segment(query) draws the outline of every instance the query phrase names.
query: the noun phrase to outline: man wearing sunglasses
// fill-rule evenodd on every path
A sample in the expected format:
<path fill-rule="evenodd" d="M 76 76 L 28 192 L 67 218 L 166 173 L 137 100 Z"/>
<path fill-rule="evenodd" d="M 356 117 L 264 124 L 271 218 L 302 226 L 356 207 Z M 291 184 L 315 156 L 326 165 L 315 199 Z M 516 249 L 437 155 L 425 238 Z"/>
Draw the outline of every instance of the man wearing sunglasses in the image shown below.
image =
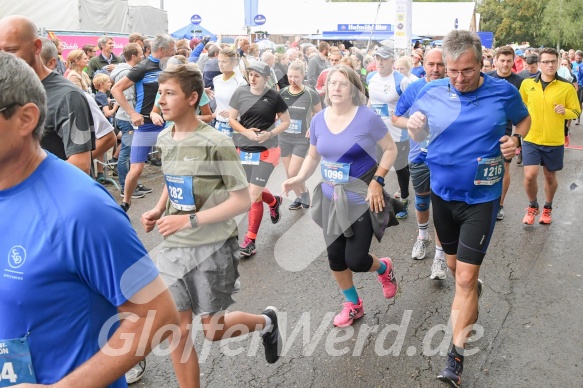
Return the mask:
<path fill-rule="evenodd" d="M 544 207 L 539 220 L 539 224 L 549 224 L 553 221 L 551 216 L 553 201 L 558 185 L 556 172 L 563 168 L 564 148 L 564 121 L 580 118 L 581 110 L 576 90 L 571 83 L 557 75 L 559 52 L 552 48 L 545 48 L 540 51 L 539 60 L 540 73 L 535 77 L 524 80 L 520 88 L 520 94 L 530 113 L 532 120 L 531 130 L 524 139 L 523 146 L 524 184 L 529 203 L 522 223 L 533 226 L 536 217 L 540 212 L 537 197 L 538 188 L 537 181 L 539 166 L 543 166 L 545 199 Z"/>

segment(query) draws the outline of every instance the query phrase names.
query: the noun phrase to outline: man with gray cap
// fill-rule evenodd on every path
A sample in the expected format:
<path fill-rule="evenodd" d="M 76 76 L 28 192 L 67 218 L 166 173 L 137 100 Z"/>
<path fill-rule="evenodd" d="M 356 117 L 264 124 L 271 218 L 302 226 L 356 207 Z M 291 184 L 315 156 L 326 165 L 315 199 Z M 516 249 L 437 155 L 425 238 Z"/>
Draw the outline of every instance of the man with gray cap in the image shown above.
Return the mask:
<path fill-rule="evenodd" d="M 412 81 L 399 72 L 393 71 L 395 54 L 393 49 L 385 46 L 381 46 L 373 53 L 378 71 L 372 75 L 368 80 L 369 100 L 369 105 L 373 109 L 381 116 L 397 147 L 398 151 L 397 159 L 395 160 L 394 167 L 396 171 L 400 189 L 400 197 L 405 207 L 403 211 L 397 214 L 397 218 L 402 219 L 406 218 L 408 214 L 407 206 L 408 204 L 410 175 L 408 163 L 408 156 L 410 148 L 408 133 L 406 129 L 399 128 L 393 125 L 391 118 L 401 95 Z"/>

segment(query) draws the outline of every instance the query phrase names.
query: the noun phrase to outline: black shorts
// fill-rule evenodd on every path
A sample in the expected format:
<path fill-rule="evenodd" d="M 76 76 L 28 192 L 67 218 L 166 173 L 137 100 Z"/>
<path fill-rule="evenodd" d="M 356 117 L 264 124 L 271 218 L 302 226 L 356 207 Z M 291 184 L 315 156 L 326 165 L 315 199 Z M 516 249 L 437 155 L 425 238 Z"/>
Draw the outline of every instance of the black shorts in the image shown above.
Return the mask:
<path fill-rule="evenodd" d="M 330 201 L 323 195 L 322 202 L 322 215 L 324 238 L 326 244 L 329 264 L 331 270 L 337 272 L 349 269 L 353 272 L 368 272 L 373 264 L 373 260 L 369 253 L 370 247 L 374 233 L 370 216 L 368 205 L 361 205 L 351 204 L 349 208 L 349 219 L 354 221 L 351 225 L 353 236 L 348 238 L 343 234 L 337 235 L 331 235 L 327 234 L 329 215 Z"/>
<path fill-rule="evenodd" d="M 411 162 L 409 166 L 410 170 L 411 181 L 416 194 L 424 194 L 430 192 L 430 173 L 429 168 L 425 162 L 417 163 Z"/>
<path fill-rule="evenodd" d="M 578 95 L 579 103 L 583 103 L 583 87 L 579 86 L 577 93 Z"/>
<path fill-rule="evenodd" d="M 295 155 L 301 158 L 305 158 L 308 152 L 310 144 L 307 138 L 304 142 L 290 141 L 285 141 L 280 135 L 279 140 L 279 146 L 281 150 L 281 156 L 286 157 L 291 155 Z"/>
<path fill-rule="evenodd" d="M 275 167 L 272 163 L 268 163 L 260 160 L 259 165 L 253 165 L 243 164 L 244 171 L 245 171 L 248 183 L 258 186 L 265 187 L 269 178 Z"/>
<path fill-rule="evenodd" d="M 472 205 L 459 201 L 446 201 L 432 192 L 431 196 L 434 223 L 437 234 L 445 253 L 449 255 L 457 255 L 457 260 L 468 264 L 481 265 L 486 253 L 494 228 L 499 207 L 499 198 L 493 201 Z"/>

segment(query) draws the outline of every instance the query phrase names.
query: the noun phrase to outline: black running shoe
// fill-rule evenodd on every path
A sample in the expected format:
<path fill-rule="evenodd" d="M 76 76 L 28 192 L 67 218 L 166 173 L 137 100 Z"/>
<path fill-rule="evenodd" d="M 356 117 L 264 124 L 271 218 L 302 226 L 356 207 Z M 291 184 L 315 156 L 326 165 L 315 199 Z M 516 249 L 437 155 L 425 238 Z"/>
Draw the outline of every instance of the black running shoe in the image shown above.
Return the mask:
<path fill-rule="evenodd" d="M 121 202 L 120 206 L 124 211 L 125 212 L 127 213 L 130 208 L 131 204 L 130 203 L 122 202 Z"/>
<path fill-rule="evenodd" d="M 265 349 L 265 353 L 266 361 L 271 364 L 277 362 L 280 356 L 282 348 L 282 342 L 278 326 L 277 311 L 275 307 L 269 306 L 261 314 L 268 316 L 271 320 L 272 326 L 270 331 L 262 335 L 263 345 Z"/>
<path fill-rule="evenodd" d="M 447 365 L 441 372 L 437 377 L 437 379 L 447 384 L 451 387 L 458 388 L 461 386 L 461 376 L 463 369 L 463 363 L 461 359 L 452 353 L 449 353 L 448 356 Z"/>
<path fill-rule="evenodd" d="M 277 196 L 274 196 L 276 200 L 276 204 L 272 207 L 270 205 L 269 209 L 271 220 L 273 224 L 274 224 L 278 223 L 281 217 L 280 210 L 280 206 L 282 202 L 282 198 L 283 197 L 275 195 Z"/>
<path fill-rule="evenodd" d="M 147 194 L 152 192 L 153 191 L 152 189 L 147 187 L 142 184 L 138 184 L 136 189 L 139 191 L 143 192 Z"/>
<path fill-rule="evenodd" d="M 245 237 L 244 242 L 240 246 L 240 255 L 246 257 L 250 257 L 255 254 L 256 254 L 256 246 L 254 240 L 252 240 L 246 236 Z"/>

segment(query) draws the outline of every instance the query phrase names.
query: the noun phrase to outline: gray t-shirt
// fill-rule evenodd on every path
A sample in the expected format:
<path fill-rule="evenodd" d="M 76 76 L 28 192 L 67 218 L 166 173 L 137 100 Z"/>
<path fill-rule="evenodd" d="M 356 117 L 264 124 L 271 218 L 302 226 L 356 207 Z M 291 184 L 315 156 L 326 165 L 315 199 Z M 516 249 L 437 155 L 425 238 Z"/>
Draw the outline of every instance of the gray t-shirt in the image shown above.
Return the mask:
<path fill-rule="evenodd" d="M 327 67 L 326 60 L 321 58 L 319 54 L 316 54 L 313 58 L 309 60 L 308 67 L 308 73 L 307 73 L 309 85 L 313 88 L 315 88 L 317 84 L 318 77 Z"/>
<path fill-rule="evenodd" d="M 95 146 L 94 124 L 90 108 L 82 90 L 71 82 L 55 72 L 51 72 L 42 82 L 47 95 L 47 114 L 45 124 L 45 130 L 41 142 L 41 147 L 57 156 L 61 159 L 66 160 L 73 155 L 93 150 Z"/>
<path fill-rule="evenodd" d="M 169 196 L 166 208 L 166 215 L 190 214 L 214 207 L 230 198 L 230 192 L 248 188 L 246 176 L 232 140 L 207 124 L 202 123 L 184 139 L 174 141 L 173 134 L 174 125 L 163 130 L 158 136 L 157 145 L 161 150 L 162 167 Z M 227 240 L 238 235 L 237 224 L 233 218 L 225 221 L 183 230 L 167 237 L 164 242 L 164 247 L 194 247 Z"/>
<path fill-rule="evenodd" d="M 126 63 L 122 63 L 117 65 L 112 72 L 110 77 L 114 84 L 120 80 L 129 73 L 132 67 Z M 133 84 L 131 87 L 123 91 L 123 93 L 130 106 L 135 107 L 135 87 Z M 129 114 L 120 106 L 117 111 L 115 117 L 116 119 L 126 121 L 131 121 Z"/>

